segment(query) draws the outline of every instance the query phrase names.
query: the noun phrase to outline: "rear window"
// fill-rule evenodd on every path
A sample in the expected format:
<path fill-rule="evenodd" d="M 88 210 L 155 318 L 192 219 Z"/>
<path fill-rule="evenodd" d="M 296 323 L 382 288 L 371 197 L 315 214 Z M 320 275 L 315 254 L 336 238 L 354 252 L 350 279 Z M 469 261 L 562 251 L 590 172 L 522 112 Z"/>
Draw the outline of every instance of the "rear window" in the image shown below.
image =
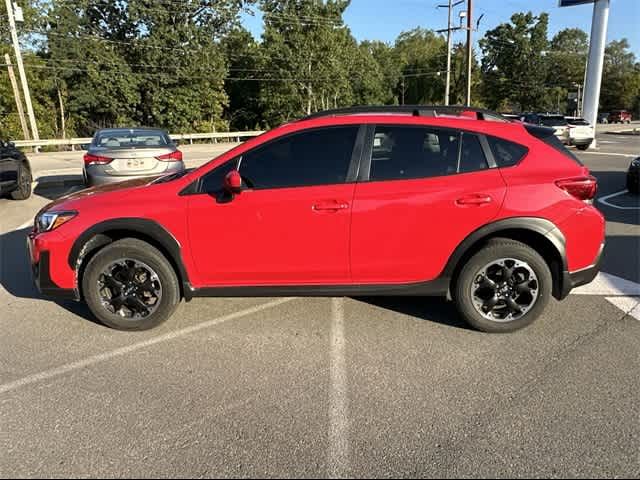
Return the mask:
<path fill-rule="evenodd" d="M 564 145 L 555 135 L 553 129 L 534 126 L 532 125 L 525 125 L 525 127 L 530 134 L 544 142 L 560 153 L 574 161 L 580 165 L 584 164 L 570 151 Z"/>
<path fill-rule="evenodd" d="M 565 118 L 560 116 L 556 116 L 554 117 L 540 117 L 540 124 L 546 126 L 563 126 L 567 125 L 567 122 Z"/>
<path fill-rule="evenodd" d="M 121 130 L 109 130 L 98 133 L 94 141 L 95 146 L 113 149 L 135 148 L 154 147 L 167 147 L 172 143 L 169 137 L 164 131 L 157 130 L 123 129 Z"/>
<path fill-rule="evenodd" d="M 501 168 L 515 166 L 525 156 L 528 151 L 528 148 L 516 143 L 495 137 L 487 136 L 487 140 L 494 156 L 497 166 Z"/>

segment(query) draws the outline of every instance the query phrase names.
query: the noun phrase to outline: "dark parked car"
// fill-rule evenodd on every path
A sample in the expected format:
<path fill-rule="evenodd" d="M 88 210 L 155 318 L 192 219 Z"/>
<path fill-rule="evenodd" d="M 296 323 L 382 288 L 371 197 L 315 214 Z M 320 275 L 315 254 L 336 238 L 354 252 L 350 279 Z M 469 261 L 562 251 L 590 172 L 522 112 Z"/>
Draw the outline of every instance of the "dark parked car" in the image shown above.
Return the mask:
<path fill-rule="evenodd" d="M 168 133 L 160 129 L 140 128 L 117 128 L 99 130 L 94 136 L 87 152 L 84 156 L 84 163 L 83 176 L 86 184 L 90 186 L 119 182 L 142 177 L 159 176 L 184 171 L 184 166 L 182 152 L 178 149 L 176 143 L 170 139 Z"/>
<path fill-rule="evenodd" d="M 627 173 L 626 185 L 629 192 L 636 194 L 640 194 L 640 157 L 636 157 L 631 163 Z"/>
<path fill-rule="evenodd" d="M 597 123 L 602 124 L 608 124 L 609 112 L 599 112 L 597 118 Z"/>
<path fill-rule="evenodd" d="M 0 196 L 4 197 L 7 196 L 15 200 L 23 200 L 29 198 L 31 194 L 31 187 L 32 179 L 31 168 L 27 158 L 12 142 L 4 141 L 0 141 Z"/>

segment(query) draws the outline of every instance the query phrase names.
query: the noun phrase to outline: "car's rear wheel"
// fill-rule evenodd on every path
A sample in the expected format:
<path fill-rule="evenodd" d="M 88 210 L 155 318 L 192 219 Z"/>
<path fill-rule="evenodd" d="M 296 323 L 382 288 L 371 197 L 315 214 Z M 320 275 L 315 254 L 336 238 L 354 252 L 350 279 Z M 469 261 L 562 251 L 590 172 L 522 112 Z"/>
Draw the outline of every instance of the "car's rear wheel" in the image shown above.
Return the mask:
<path fill-rule="evenodd" d="M 454 293 L 454 300 L 460 313 L 469 324 L 480 330 L 491 333 L 503 333 L 512 332 L 530 325 L 545 309 L 552 292 L 552 278 L 550 270 L 543 258 L 534 250 L 523 243 L 507 239 L 493 239 L 483 248 L 473 255 L 460 271 L 455 284 Z"/>
<path fill-rule="evenodd" d="M 588 149 L 589 148 L 589 144 L 584 144 L 582 145 L 577 145 L 576 148 L 583 151 Z"/>
<path fill-rule="evenodd" d="M 11 192 L 11 198 L 15 200 L 24 200 L 28 199 L 31 195 L 32 191 L 32 175 L 30 170 L 28 166 L 24 163 L 19 166 L 18 173 L 17 188 Z"/>
<path fill-rule="evenodd" d="M 84 298 L 92 313 L 103 323 L 110 327 L 122 330 L 146 330 L 157 326 L 167 320 L 175 310 L 180 300 L 180 293 L 177 277 L 171 265 L 159 250 L 147 243 L 138 239 L 126 238 L 109 244 L 92 257 L 84 270 L 82 281 L 82 291 Z"/>

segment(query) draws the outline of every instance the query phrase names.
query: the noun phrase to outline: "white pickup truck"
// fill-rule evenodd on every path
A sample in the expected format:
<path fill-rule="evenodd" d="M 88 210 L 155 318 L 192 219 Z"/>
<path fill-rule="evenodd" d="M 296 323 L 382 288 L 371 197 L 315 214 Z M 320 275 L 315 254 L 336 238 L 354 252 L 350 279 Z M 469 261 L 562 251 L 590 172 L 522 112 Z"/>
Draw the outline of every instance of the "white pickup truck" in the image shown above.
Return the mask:
<path fill-rule="evenodd" d="M 593 140 L 595 135 L 594 127 L 581 117 L 566 117 L 568 124 L 568 128 L 569 144 L 572 145 L 581 150 L 585 150 L 589 147 Z"/>

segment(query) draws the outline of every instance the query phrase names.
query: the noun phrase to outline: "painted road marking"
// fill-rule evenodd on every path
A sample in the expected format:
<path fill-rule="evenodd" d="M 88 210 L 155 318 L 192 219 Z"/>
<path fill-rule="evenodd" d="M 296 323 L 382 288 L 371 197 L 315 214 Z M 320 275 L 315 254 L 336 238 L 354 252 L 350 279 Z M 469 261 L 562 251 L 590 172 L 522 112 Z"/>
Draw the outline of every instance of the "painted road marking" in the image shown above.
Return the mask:
<path fill-rule="evenodd" d="M 634 298 L 630 297 L 608 297 L 605 299 L 618 308 L 623 311 L 628 315 L 636 319 L 636 320 L 640 320 L 640 299 L 637 297 Z"/>
<path fill-rule="evenodd" d="M 629 193 L 626 189 L 597 199 L 597 201 L 603 204 L 613 208 L 624 210 L 640 210 L 640 206 L 638 207 L 630 207 L 618 206 L 611 203 L 607 200 Z"/>
<path fill-rule="evenodd" d="M 577 288 L 572 291 L 572 294 L 583 295 L 598 295 L 611 297 L 616 296 L 640 296 L 640 284 L 634 282 L 611 274 L 600 272 L 591 283 Z"/>
<path fill-rule="evenodd" d="M 572 291 L 572 294 L 581 295 L 590 295 L 605 296 L 606 300 L 627 314 L 639 320 L 640 320 L 640 284 L 609 274 L 601 272 L 597 276 L 592 283 L 577 288 Z"/>
<path fill-rule="evenodd" d="M 349 477 L 350 467 L 348 406 L 345 348 L 344 321 L 344 298 L 332 298 L 331 303 L 330 365 L 330 374 L 331 380 L 329 406 L 329 435 L 328 458 L 328 478 L 344 478 Z"/>
<path fill-rule="evenodd" d="M 611 156 L 619 156 L 633 158 L 637 156 L 638 155 L 629 154 L 615 153 L 599 152 L 585 151 L 581 151 L 580 154 L 602 155 Z"/>
<path fill-rule="evenodd" d="M 46 380 L 109 360 L 158 344 L 173 340 L 217 325 L 275 307 L 294 300 L 293 298 L 283 298 L 245 309 L 192 326 L 173 331 L 153 338 L 80 360 L 34 374 L 0 385 L 0 394 L 8 392 L 28 385 Z"/>

